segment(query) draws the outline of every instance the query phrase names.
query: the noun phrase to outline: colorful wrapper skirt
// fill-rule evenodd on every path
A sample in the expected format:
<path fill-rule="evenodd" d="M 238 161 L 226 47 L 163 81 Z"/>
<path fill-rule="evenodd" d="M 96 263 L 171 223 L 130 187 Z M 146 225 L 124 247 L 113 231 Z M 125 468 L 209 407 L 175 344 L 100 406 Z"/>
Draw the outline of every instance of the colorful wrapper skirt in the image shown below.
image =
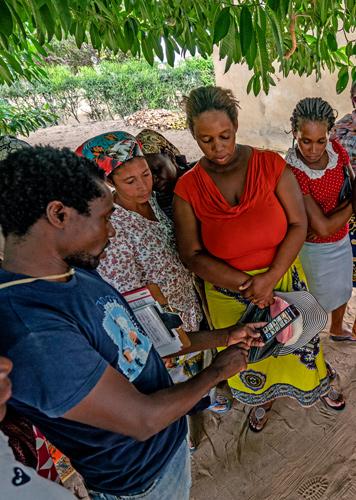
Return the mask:
<path fill-rule="evenodd" d="M 233 396 L 243 404 L 255 406 L 269 402 L 281 397 L 290 397 L 295 399 L 303 406 L 307 407 L 313 405 L 320 397 L 329 391 L 329 380 L 320 342 L 319 334 L 304 347 L 289 355 L 277 357 L 272 356 L 256 363 L 249 364 L 246 369 L 228 380 Z M 236 324 L 242 316 L 249 302 L 239 294 L 225 289 L 218 289 L 206 281 L 205 289 L 210 315 L 214 328 L 224 328 Z M 274 289 L 287 292 L 306 289 L 306 279 L 299 260 L 296 260 L 290 268 L 277 284 Z M 254 271 L 249 271 L 248 274 L 253 275 L 265 272 L 266 268 Z"/>

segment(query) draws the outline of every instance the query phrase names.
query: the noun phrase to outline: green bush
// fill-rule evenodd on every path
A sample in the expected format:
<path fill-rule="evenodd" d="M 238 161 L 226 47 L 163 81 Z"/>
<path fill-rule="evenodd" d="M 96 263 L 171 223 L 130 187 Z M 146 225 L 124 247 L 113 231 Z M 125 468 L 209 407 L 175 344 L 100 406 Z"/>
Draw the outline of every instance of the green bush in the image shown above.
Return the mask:
<path fill-rule="evenodd" d="M 122 62 L 104 61 L 97 65 L 80 67 L 75 74 L 69 66 L 56 65 L 47 67 L 48 79 L 44 81 L 36 81 L 31 83 L 21 81 L 9 87 L 5 86 L 0 87 L 0 98 L 6 99 L 19 109 L 25 109 L 41 110 L 45 104 L 47 112 L 65 122 L 71 117 L 79 121 L 78 114 L 78 106 L 81 100 L 85 100 L 90 106 L 89 118 L 93 120 L 102 120 L 106 118 L 112 118 L 116 115 L 125 116 L 144 108 L 152 109 L 163 108 L 174 110 L 179 109 L 182 95 L 187 94 L 192 88 L 202 85 L 214 84 L 214 73 L 212 61 L 199 58 L 193 58 L 182 61 L 174 69 L 164 64 L 151 66 L 143 60 L 129 59 Z"/>
<path fill-rule="evenodd" d="M 41 107 L 35 108 L 28 106 L 19 109 L 15 106 L 11 105 L 6 99 L 0 99 L 0 135 L 17 135 L 19 134 L 28 136 L 30 132 L 49 125 L 53 125 L 56 121 L 57 117 L 50 110 L 46 104 Z"/>

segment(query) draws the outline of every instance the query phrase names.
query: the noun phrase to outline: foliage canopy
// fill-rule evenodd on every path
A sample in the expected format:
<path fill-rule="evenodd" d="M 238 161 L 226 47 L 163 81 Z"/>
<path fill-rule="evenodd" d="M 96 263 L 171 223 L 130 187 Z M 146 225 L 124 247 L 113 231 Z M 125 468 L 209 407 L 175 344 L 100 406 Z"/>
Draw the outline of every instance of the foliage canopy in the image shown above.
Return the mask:
<path fill-rule="evenodd" d="M 330 72 L 339 71 L 337 87 L 339 93 L 347 86 L 351 70 L 356 78 L 352 59 L 356 52 L 356 44 L 353 38 L 356 25 L 356 0 L 234 0 L 229 1 L 211 0 L 15 0 L 0 0 L 0 82 L 10 83 L 20 76 L 30 79 L 40 77 L 42 70 L 38 62 L 39 55 L 46 55 L 45 46 L 54 38 L 60 39 L 73 35 L 79 48 L 84 42 L 90 42 L 97 51 L 106 48 L 142 56 L 152 65 L 155 56 L 173 66 L 177 53 L 198 53 L 205 57 L 210 56 L 216 44 L 219 48 L 220 58 L 226 58 L 226 70 L 234 63 L 246 63 L 253 73 L 247 89 L 257 95 L 262 88 L 267 94 L 270 86 L 275 84 L 275 62 L 285 77 L 291 72 L 301 75 L 315 73 L 317 78 L 321 78 L 321 70 L 326 67 Z M 345 35 L 346 41 L 339 46 L 339 31 Z"/>

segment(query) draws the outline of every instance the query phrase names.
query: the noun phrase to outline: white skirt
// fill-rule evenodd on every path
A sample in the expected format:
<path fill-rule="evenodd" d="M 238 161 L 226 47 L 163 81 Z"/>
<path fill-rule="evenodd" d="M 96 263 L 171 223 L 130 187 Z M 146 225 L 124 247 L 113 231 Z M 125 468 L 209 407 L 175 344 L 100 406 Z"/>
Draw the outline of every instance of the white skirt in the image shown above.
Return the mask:
<path fill-rule="evenodd" d="M 306 242 L 301 249 L 300 256 L 301 262 L 307 278 L 309 290 L 327 312 L 331 312 L 347 302 L 350 298 L 352 294 L 352 282 L 353 264 L 352 249 L 349 237 L 347 234 L 343 239 L 333 243 L 314 243 Z"/>

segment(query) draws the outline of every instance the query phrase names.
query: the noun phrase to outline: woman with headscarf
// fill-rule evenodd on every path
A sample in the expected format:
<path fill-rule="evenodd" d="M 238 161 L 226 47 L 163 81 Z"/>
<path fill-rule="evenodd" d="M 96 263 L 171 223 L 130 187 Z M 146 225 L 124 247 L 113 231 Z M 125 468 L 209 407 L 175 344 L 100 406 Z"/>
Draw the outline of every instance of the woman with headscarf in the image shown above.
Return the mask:
<path fill-rule="evenodd" d="M 94 160 L 105 171 L 108 183 L 114 188 L 114 201 L 116 209 L 111 219 L 117 234 L 112 240 L 106 256 L 98 269 L 102 276 L 121 292 L 127 292 L 151 284 L 157 284 L 171 307 L 179 312 L 186 332 L 198 330 L 202 315 L 199 303 L 194 290 L 191 273 L 184 268 L 176 251 L 172 224 L 161 210 L 152 194 L 152 175 L 136 137 L 124 132 L 116 131 L 100 135 L 90 139 L 77 148 L 76 153 Z"/>
<path fill-rule="evenodd" d="M 106 256 L 97 269 L 102 277 L 122 293 L 153 284 L 157 285 L 168 302 L 169 306 L 179 313 L 185 332 L 197 331 L 203 318 L 201 308 L 194 287 L 192 273 L 185 268 L 179 258 L 175 243 L 173 224 L 160 208 L 152 192 L 153 178 L 138 141 L 134 136 L 122 131 L 113 131 L 90 139 L 76 149 L 76 153 L 94 161 L 105 171 L 108 183 L 114 188 L 115 211 L 111 217 L 112 226 L 116 229 L 116 234 L 106 252 Z M 181 382 L 194 375 L 203 368 L 203 353 L 195 353 L 170 360 L 169 370 L 174 382 Z M 220 398 L 217 405 L 213 405 L 212 410 L 221 412 L 230 408 L 229 400 Z"/>
<path fill-rule="evenodd" d="M 179 177 L 189 169 L 189 165 L 186 160 L 185 156 L 181 154 L 179 150 L 161 134 L 151 129 L 144 129 L 135 137 L 141 144 L 142 151 L 153 175 L 153 190 L 155 191 L 157 202 L 166 215 L 171 219 L 173 214 L 172 207 L 174 188 Z"/>

